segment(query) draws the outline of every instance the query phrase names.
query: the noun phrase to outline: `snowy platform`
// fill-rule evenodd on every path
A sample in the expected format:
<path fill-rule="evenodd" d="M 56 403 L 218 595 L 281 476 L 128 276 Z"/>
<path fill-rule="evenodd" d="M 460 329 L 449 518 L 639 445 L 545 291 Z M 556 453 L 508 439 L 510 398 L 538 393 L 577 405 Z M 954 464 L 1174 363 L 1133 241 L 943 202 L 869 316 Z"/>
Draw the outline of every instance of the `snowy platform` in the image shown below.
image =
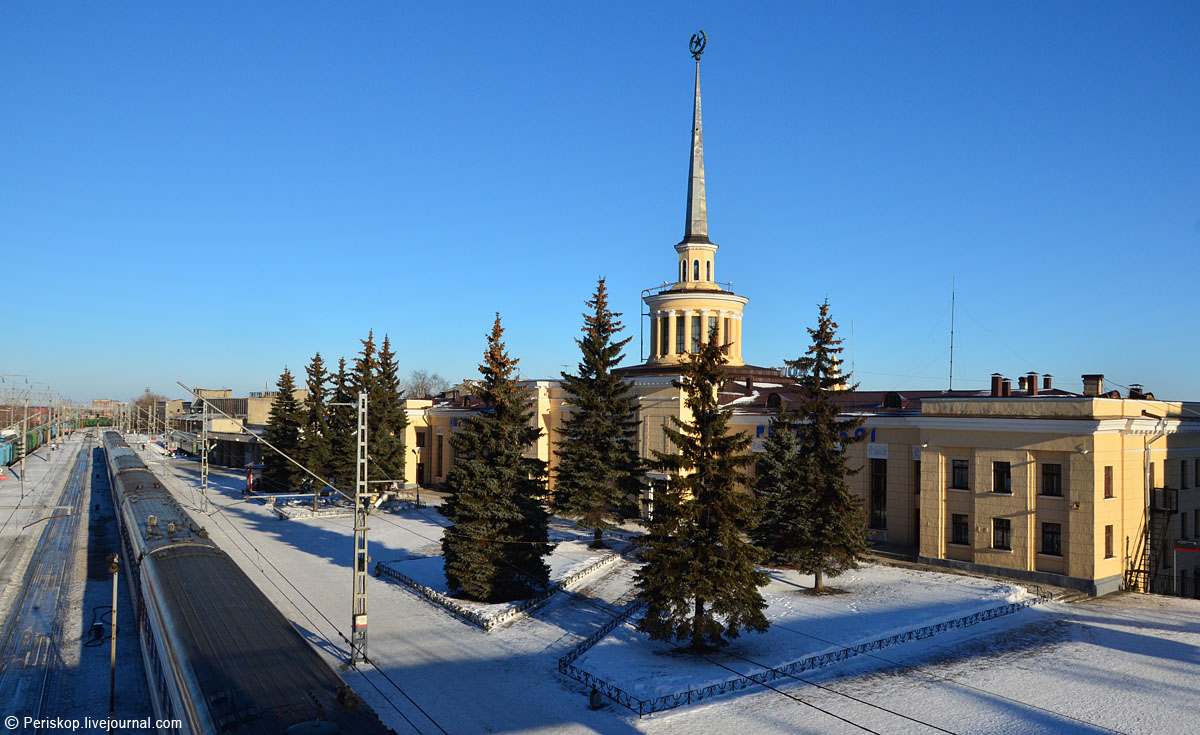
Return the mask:
<path fill-rule="evenodd" d="M 393 562 L 382 562 L 376 565 L 376 575 L 397 581 L 412 589 L 426 599 L 444 608 L 457 617 L 486 631 L 510 622 L 549 600 L 552 596 L 604 568 L 621 560 L 621 556 L 616 552 L 591 550 L 582 544 L 568 542 L 560 544 L 546 560 L 550 570 L 550 585 L 539 595 L 520 601 L 489 604 L 451 597 L 446 581 L 442 556 L 422 557 Z"/>
<path fill-rule="evenodd" d="M 815 596 L 809 593 L 813 579 L 795 572 L 775 571 L 763 593 L 771 626 L 765 633 L 745 633 L 724 650 L 700 657 L 666 642 L 651 641 L 627 619 L 613 627 L 610 633 L 587 641 L 562 659 L 559 670 L 602 691 L 640 714 L 668 709 L 832 664 L 869 652 L 1015 613 L 1041 600 L 1018 586 L 970 577 L 879 566 L 869 566 L 835 579 L 833 584 L 844 593 Z"/>

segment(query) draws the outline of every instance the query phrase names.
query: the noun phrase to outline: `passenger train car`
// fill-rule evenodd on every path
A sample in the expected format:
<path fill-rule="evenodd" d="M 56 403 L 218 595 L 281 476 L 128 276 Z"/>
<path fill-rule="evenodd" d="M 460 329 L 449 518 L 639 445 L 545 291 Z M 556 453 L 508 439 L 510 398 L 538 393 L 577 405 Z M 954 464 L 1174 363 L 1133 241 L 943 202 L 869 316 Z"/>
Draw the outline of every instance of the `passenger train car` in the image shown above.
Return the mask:
<path fill-rule="evenodd" d="M 168 732 L 195 734 L 225 733 L 275 735 L 306 733 L 384 734 L 390 732 L 229 557 L 218 548 L 115 431 L 107 431 L 103 439 L 114 501 L 120 526 L 122 548 L 156 717 L 161 720 L 182 720 L 182 728 Z"/>

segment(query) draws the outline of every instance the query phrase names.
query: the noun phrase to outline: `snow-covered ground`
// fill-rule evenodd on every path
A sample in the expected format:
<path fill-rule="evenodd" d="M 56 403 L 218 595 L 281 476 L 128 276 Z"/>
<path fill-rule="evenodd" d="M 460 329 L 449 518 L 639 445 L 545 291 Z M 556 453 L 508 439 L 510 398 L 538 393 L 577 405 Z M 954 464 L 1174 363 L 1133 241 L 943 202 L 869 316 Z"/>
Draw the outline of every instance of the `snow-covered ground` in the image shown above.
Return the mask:
<path fill-rule="evenodd" d="M 634 567 L 622 562 L 605 568 L 516 623 L 489 633 L 466 625 L 394 583 L 371 579 L 368 654 L 375 666 L 342 672 L 347 680 L 397 733 L 644 733 L 664 735 L 703 733 L 1039 733 L 1170 733 L 1196 731 L 1195 700 L 1200 687 L 1200 601 L 1123 594 L 1074 604 L 1048 603 L 984 623 L 873 653 L 785 680 L 641 719 L 610 702 L 595 712 L 588 708 L 588 690 L 556 672 L 557 659 L 609 620 L 630 596 Z M 280 520 L 264 506 L 241 501 L 242 476 L 213 471 L 211 499 L 221 509 L 197 519 L 336 666 L 345 662 L 350 603 L 352 543 L 350 519 Z M 883 630 L 904 627 L 926 616 L 934 623 L 952 616 L 950 609 L 999 603 L 1011 593 L 1007 586 L 958 575 L 869 567 L 833 583 L 851 592 L 826 599 L 793 594 L 787 627 L 771 634 L 782 640 L 812 638 L 814 646 L 859 640 L 858 629 Z M 437 555 L 443 520 L 432 507 L 373 516 L 369 539 L 373 560 L 392 561 Z M 194 508 L 198 468 L 194 460 L 160 464 L 182 502 Z M 888 579 L 904 581 L 903 592 L 889 594 Z M 788 597 L 783 579 L 776 581 L 771 592 Z"/>
<path fill-rule="evenodd" d="M 8 479 L 0 480 L 0 620 L 4 620 L 13 602 L 13 598 L 24 577 L 30 557 L 45 526 L 41 521 L 55 513 L 54 506 L 62 492 L 72 464 L 81 448 L 81 433 L 58 444 L 56 450 L 44 445 L 25 457 L 23 479 L 19 462 L 5 470 Z"/>
<path fill-rule="evenodd" d="M 772 581 L 762 590 L 771 626 L 764 634 L 745 633 L 719 654 L 697 657 L 667 642 L 651 642 L 630 624 L 619 627 L 574 662 L 576 667 L 643 699 L 693 690 L 797 662 L 805 658 L 1000 607 L 1028 597 L 1020 587 L 982 579 L 881 566 L 868 566 L 837 578 L 832 584 L 845 593 L 815 596 L 808 593 L 814 584 L 811 577 L 788 571 L 772 571 Z"/>

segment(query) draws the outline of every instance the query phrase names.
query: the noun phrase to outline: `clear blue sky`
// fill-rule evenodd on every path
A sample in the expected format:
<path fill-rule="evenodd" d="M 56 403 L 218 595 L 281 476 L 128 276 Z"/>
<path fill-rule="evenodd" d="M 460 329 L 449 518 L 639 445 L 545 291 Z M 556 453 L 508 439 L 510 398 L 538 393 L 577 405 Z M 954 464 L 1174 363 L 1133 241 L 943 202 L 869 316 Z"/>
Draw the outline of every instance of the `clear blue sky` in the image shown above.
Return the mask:
<path fill-rule="evenodd" d="M 579 313 L 602 274 L 636 339 L 641 290 L 673 278 L 684 218 L 692 85 L 688 37 L 702 27 L 710 39 L 702 70 L 710 235 L 720 246 L 717 275 L 747 297 L 743 352 L 751 364 L 775 365 L 804 351 L 818 302 L 829 297 L 864 388 L 942 388 L 947 382 L 951 280 L 958 277 L 955 387 L 984 387 L 990 373 L 1050 372 L 1075 391 L 1083 372 L 1102 372 L 1120 383 L 1141 382 L 1162 398 L 1200 399 L 1197 288 L 1200 253 L 1200 5 L 1190 2 L 818 3 L 74 3 L 15 1 L 0 4 L 0 218 L 6 312 L 0 373 L 24 373 L 73 398 L 132 398 L 145 387 L 179 397 L 175 380 L 245 392 L 273 383 L 285 365 L 299 373 L 313 353 L 350 357 L 369 328 L 392 336 L 404 371 L 422 367 L 453 379 L 475 375 L 493 312 L 502 312 L 509 347 L 527 377 L 551 377 L 576 362 Z"/>

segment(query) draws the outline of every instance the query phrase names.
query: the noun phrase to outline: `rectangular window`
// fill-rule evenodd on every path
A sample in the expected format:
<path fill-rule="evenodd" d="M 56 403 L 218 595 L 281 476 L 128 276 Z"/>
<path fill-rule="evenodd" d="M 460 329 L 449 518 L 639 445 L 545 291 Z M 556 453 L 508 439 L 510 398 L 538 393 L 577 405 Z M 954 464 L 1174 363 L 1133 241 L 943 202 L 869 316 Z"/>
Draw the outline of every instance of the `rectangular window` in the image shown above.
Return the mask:
<path fill-rule="evenodd" d="M 957 459 L 952 461 L 952 471 L 950 487 L 956 489 L 969 489 L 969 464 L 968 460 L 959 460 Z"/>
<path fill-rule="evenodd" d="M 1104 466 L 1104 498 L 1111 498 L 1115 497 L 1114 492 L 1113 466 Z"/>
<path fill-rule="evenodd" d="M 1180 538 L 1184 539 L 1188 538 L 1187 528 L 1187 524 L 1188 518 L 1186 513 L 1180 513 Z"/>
<path fill-rule="evenodd" d="M 1113 558 L 1114 554 L 1113 541 L 1113 525 L 1105 525 L 1105 558 Z"/>
<path fill-rule="evenodd" d="M 1011 550 L 1011 523 L 1009 519 L 999 518 L 993 519 L 993 541 L 992 548 L 1001 550 Z"/>
<path fill-rule="evenodd" d="M 1061 537 L 1061 524 L 1057 523 L 1042 523 L 1042 546 L 1041 553 L 1049 555 L 1062 556 Z"/>
<path fill-rule="evenodd" d="M 1063 495 L 1062 488 L 1062 469 L 1061 464 L 1048 464 L 1042 464 L 1042 494 L 1044 495 L 1061 497 Z"/>
<path fill-rule="evenodd" d="M 993 485 L 992 492 L 1010 494 L 1012 493 L 1011 476 L 1011 466 L 1009 462 L 1001 462 L 997 461 L 993 463 Z"/>
<path fill-rule="evenodd" d="M 727 317 L 724 320 L 724 326 L 723 326 L 725 338 L 725 344 L 731 344 L 732 340 L 730 336 L 731 332 L 731 319 Z"/>
<path fill-rule="evenodd" d="M 887 474 L 886 470 L 887 460 L 883 459 L 870 459 L 870 529 L 887 529 L 886 516 Z"/>
<path fill-rule="evenodd" d="M 969 545 L 969 535 L 968 516 L 965 514 L 952 514 L 952 544 Z"/>
<path fill-rule="evenodd" d="M 436 449 L 437 454 L 436 463 L 436 474 L 439 478 L 443 476 L 443 435 L 437 434 Z"/>
<path fill-rule="evenodd" d="M 691 319 L 692 330 L 691 339 L 691 352 L 698 353 L 700 348 L 701 338 L 701 320 L 700 316 L 693 316 Z"/>
<path fill-rule="evenodd" d="M 913 481 L 914 494 L 920 495 L 921 469 L 921 460 L 913 460 L 912 464 L 913 466 Z"/>
<path fill-rule="evenodd" d="M 422 448 L 426 446 L 426 435 L 424 431 L 418 430 L 415 433 L 416 448 Z"/>
<path fill-rule="evenodd" d="M 676 319 L 676 354 L 684 354 L 687 352 L 686 339 L 686 316 L 678 316 Z"/>
<path fill-rule="evenodd" d="M 1183 489 L 1188 487 L 1187 474 L 1187 460 L 1180 460 L 1179 464 L 1180 468 L 1180 488 Z"/>
<path fill-rule="evenodd" d="M 707 339 L 712 336 L 714 331 L 717 329 L 718 321 L 718 317 L 712 316 L 714 317 L 708 317 L 708 323 L 707 332 L 705 336 L 706 340 Z"/>
<path fill-rule="evenodd" d="M 669 339 L 670 316 L 661 318 L 660 331 L 660 354 L 664 355 L 668 354 L 670 348 Z"/>

